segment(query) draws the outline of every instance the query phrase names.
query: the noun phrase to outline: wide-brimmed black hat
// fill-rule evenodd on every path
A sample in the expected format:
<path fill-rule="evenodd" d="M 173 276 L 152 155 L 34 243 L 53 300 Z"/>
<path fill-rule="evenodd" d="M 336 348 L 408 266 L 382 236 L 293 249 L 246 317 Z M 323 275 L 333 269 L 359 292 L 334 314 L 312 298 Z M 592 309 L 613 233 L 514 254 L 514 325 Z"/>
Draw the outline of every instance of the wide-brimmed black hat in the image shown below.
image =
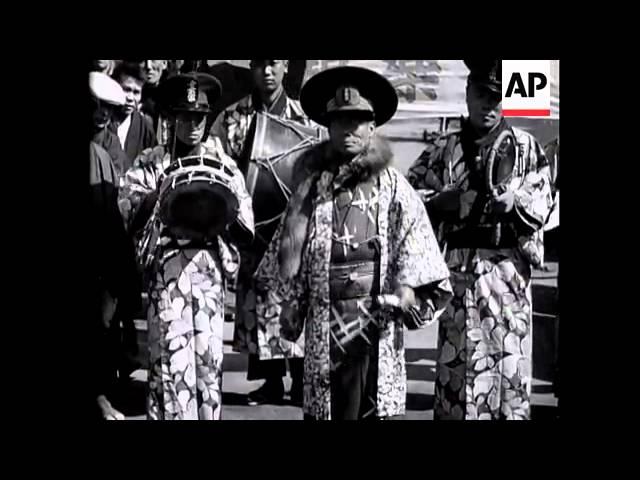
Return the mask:
<path fill-rule="evenodd" d="M 397 109 L 398 99 L 395 89 L 388 80 L 381 75 L 369 69 L 352 66 L 343 66 L 320 72 L 308 80 L 301 90 L 301 105 L 306 114 L 314 121 L 328 127 L 332 115 L 344 112 L 370 112 L 378 127 L 392 118 Z"/>
<path fill-rule="evenodd" d="M 501 60 L 464 60 L 465 64 L 470 71 L 467 82 L 482 86 L 496 93 L 502 93 L 502 81 Z"/>
<path fill-rule="evenodd" d="M 191 73 L 179 74 L 170 77 L 161 84 L 161 90 L 159 95 L 159 99 L 164 108 L 170 111 L 177 112 L 199 112 L 208 114 L 212 112 L 211 106 L 219 99 L 222 93 L 222 88 L 220 83 L 214 76 L 200 72 L 189 72 Z"/>

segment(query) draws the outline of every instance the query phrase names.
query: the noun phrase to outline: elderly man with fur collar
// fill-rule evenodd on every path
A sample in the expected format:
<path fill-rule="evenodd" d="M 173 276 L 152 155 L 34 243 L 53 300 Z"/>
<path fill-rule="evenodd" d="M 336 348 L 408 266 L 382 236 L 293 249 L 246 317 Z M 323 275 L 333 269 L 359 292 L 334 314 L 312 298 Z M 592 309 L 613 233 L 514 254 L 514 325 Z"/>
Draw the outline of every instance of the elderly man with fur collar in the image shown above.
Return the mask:
<path fill-rule="evenodd" d="M 309 80 L 302 90 L 301 105 L 311 119 L 329 128 L 329 141 L 312 148 L 297 164 L 298 189 L 291 199 L 282 222 L 255 275 L 257 291 L 257 314 L 260 324 L 259 338 L 261 359 L 304 356 L 304 383 L 303 408 L 306 419 L 376 419 L 405 414 L 406 376 L 403 343 L 404 328 L 419 328 L 436 319 L 452 295 L 448 271 L 423 204 L 418 196 L 399 171 L 391 166 L 392 154 L 388 144 L 376 134 L 376 128 L 389 120 L 397 110 L 396 92 L 386 79 L 371 70 L 354 67 L 341 67 L 320 73 Z"/>

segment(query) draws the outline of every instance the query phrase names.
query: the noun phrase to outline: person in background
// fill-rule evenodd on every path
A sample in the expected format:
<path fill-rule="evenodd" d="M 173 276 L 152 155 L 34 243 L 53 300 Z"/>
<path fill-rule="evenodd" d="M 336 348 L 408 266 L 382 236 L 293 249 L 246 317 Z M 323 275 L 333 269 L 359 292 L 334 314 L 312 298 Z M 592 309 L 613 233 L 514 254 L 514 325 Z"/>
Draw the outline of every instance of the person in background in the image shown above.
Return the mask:
<path fill-rule="evenodd" d="M 95 255 L 91 257 L 91 275 L 89 280 L 93 310 L 90 320 L 91 351 L 95 354 L 95 374 L 91 379 L 90 387 L 101 418 L 107 420 L 122 420 L 125 416 L 111 404 L 117 394 L 118 369 L 122 353 L 120 325 L 116 315 L 117 310 L 124 316 L 130 315 L 140 308 L 140 293 L 135 261 L 134 248 L 125 231 L 124 224 L 118 208 L 118 177 L 108 152 L 90 139 L 90 195 L 89 238 Z M 91 95 L 91 123 L 101 125 L 110 116 L 114 107 L 124 103 L 124 93 L 117 83 L 102 73 L 93 72 L 88 75 Z"/>
<path fill-rule="evenodd" d="M 157 143 L 150 119 L 145 117 L 140 111 L 141 96 L 145 81 L 145 74 L 139 64 L 126 62 L 122 62 L 115 69 L 112 76 L 121 86 L 125 94 L 125 103 L 121 109 L 116 111 L 110 123 L 110 128 L 112 132 L 117 134 L 120 144 L 129 159 L 124 170 L 130 169 L 136 157 L 145 149 L 154 147 Z"/>
<path fill-rule="evenodd" d="M 251 127 L 256 112 L 262 111 L 305 125 L 311 124 L 298 102 L 288 97 L 283 86 L 283 81 L 288 70 L 288 60 L 257 60 L 250 60 L 250 68 L 253 78 L 253 92 L 228 108 L 219 115 L 211 130 L 211 136 L 219 138 L 226 153 L 243 166 L 247 164 L 245 148 L 249 149 L 252 142 Z M 260 360 L 257 349 L 258 334 L 253 303 L 249 298 L 254 298 L 252 277 L 268 245 L 253 244 L 250 251 L 243 252 L 241 271 L 237 285 L 234 339 L 234 350 L 249 354 L 247 380 L 266 380 L 261 387 L 249 393 L 248 398 L 249 404 L 280 403 L 283 399 L 285 393 L 283 379 L 286 374 L 286 362 L 282 360 Z M 302 358 L 292 358 L 289 362 L 292 379 L 291 396 L 292 403 L 302 405 Z M 257 233 L 269 241 L 276 229 L 268 225 Z"/>
<path fill-rule="evenodd" d="M 92 109 L 92 121 L 91 125 L 92 141 L 102 147 L 109 155 L 120 179 L 126 170 L 126 166 L 129 162 L 125 153 L 121 146 L 117 136 L 108 127 L 115 113 L 124 106 L 125 100 L 125 95 L 120 86 L 114 81 L 122 95 L 114 95 L 110 96 L 108 101 L 104 100 L 98 102 L 94 94 L 93 99 L 95 108 Z M 101 83 L 106 83 L 102 77 L 97 77 Z M 90 72 L 93 74 L 98 73 L 105 76 L 111 80 L 108 76 L 99 72 Z"/>

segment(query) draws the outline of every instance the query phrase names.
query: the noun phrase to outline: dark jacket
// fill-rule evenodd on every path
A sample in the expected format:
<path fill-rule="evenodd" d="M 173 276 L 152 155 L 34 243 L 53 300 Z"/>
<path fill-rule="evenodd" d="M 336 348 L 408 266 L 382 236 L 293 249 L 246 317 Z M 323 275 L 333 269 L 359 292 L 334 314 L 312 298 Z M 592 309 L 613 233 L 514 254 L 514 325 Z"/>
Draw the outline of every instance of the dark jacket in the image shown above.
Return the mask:
<path fill-rule="evenodd" d="M 93 141 L 107 152 L 112 161 L 118 176 L 122 176 L 132 164 L 120 144 L 118 137 L 107 126 L 93 137 Z M 118 184 L 116 181 L 116 187 Z"/>
<path fill-rule="evenodd" d="M 90 192 L 89 200 L 88 241 L 94 254 L 91 258 L 89 267 L 90 275 L 89 282 L 92 310 L 89 321 L 89 336 L 95 357 L 96 377 L 92 386 L 95 394 L 101 393 L 106 394 L 114 379 L 114 359 L 119 351 L 107 339 L 106 329 L 102 322 L 102 297 L 105 291 L 118 301 L 118 313 L 121 318 L 129 318 L 140 309 L 141 295 L 139 276 L 136 265 L 134 247 L 126 233 L 123 220 L 118 207 L 118 175 L 108 153 L 96 143 L 90 142 Z"/>
<path fill-rule="evenodd" d="M 133 166 L 133 162 L 139 154 L 146 149 L 155 147 L 157 143 L 152 123 L 149 117 L 144 116 L 139 111 L 134 111 L 131 115 L 131 123 L 125 140 L 124 151 L 128 159 L 124 172 Z M 117 132 L 118 125 L 111 123 L 109 128 L 118 141 Z"/>

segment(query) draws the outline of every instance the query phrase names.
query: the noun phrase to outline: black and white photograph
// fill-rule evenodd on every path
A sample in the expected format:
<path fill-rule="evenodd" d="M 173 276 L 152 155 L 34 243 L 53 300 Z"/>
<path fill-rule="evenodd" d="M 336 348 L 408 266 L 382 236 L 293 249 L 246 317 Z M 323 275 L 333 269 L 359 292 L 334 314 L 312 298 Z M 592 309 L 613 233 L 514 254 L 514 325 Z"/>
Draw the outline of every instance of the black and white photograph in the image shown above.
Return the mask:
<path fill-rule="evenodd" d="M 99 253 L 90 259 L 92 374 L 88 383 L 95 420 L 559 420 L 561 399 L 559 315 L 559 60 L 92 60 L 88 74 L 90 102 L 90 248 Z"/>

